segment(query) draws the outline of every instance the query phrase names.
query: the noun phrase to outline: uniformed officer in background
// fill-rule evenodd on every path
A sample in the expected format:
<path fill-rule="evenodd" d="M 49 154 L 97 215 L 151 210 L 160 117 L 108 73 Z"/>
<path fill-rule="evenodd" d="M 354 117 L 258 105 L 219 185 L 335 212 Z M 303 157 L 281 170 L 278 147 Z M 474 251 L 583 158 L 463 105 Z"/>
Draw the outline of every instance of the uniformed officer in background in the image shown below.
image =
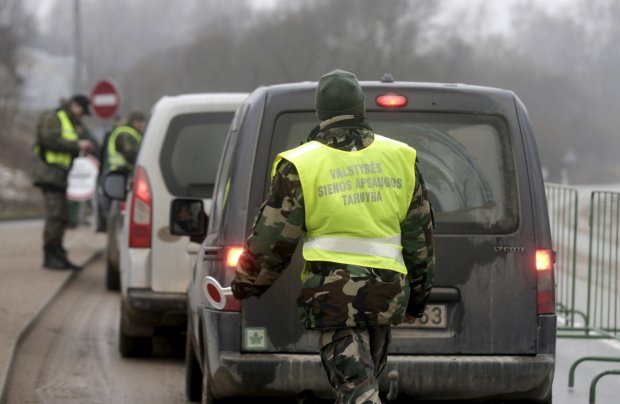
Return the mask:
<path fill-rule="evenodd" d="M 140 112 L 131 112 L 127 120 L 127 124 L 122 124 L 118 126 L 106 137 L 105 146 L 104 169 L 106 171 L 125 171 L 132 172 L 133 170 L 146 124 L 146 118 L 144 114 Z"/>
<path fill-rule="evenodd" d="M 68 259 L 63 244 L 64 233 L 68 223 L 68 202 L 66 194 L 68 182 L 68 174 L 74 158 L 81 153 L 89 154 L 94 146 L 91 141 L 79 138 L 78 129 L 82 124 L 82 117 L 89 114 L 89 99 L 84 95 L 76 93 L 70 100 L 55 111 L 43 113 L 37 125 L 37 140 L 35 146 L 35 165 L 33 179 L 34 185 L 41 188 L 44 198 L 46 213 L 46 217 L 43 236 L 44 260 L 43 267 L 50 269 L 81 269 Z"/>
<path fill-rule="evenodd" d="M 320 356 L 338 403 L 380 403 L 377 379 L 385 366 L 390 338 L 390 326 L 422 316 L 431 290 L 434 274 L 433 227 L 431 209 L 422 177 L 417 166 L 416 151 L 405 144 L 375 134 L 365 117 L 364 94 L 354 74 L 336 69 L 320 78 L 316 93 L 316 109 L 320 124 L 311 131 L 306 144 L 278 155 L 275 160 L 270 191 L 259 212 L 231 285 L 234 296 L 239 299 L 262 295 L 288 266 L 300 238 L 304 237 L 303 254 L 306 261 L 302 277 L 302 288 L 298 301 L 300 315 L 306 328 L 320 330 Z M 326 186 L 338 181 L 349 190 L 370 179 L 379 192 L 348 199 Z"/>

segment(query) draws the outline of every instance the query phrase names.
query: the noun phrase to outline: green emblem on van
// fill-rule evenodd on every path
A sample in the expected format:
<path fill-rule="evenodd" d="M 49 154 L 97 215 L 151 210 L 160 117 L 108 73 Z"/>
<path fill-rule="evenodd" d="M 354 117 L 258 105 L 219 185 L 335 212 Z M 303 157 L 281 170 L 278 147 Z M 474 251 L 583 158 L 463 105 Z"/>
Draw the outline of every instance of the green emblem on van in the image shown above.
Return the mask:
<path fill-rule="evenodd" d="M 266 349 L 267 345 L 266 338 L 266 329 L 261 327 L 261 328 L 250 328 L 245 328 L 244 332 L 245 338 L 244 337 L 245 345 L 245 349 L 254 349 L 258 350 L 262 349 Z"/>

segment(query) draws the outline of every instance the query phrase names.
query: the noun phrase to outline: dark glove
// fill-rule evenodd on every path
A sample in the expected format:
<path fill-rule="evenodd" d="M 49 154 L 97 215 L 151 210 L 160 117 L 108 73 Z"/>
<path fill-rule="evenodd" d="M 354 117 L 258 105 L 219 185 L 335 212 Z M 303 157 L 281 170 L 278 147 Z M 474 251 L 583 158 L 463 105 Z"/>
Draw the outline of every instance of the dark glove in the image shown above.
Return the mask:
<path fill-rule="evenodd" d="M 414 292 L 414 288 L 411 288 L 411 291 L 406 311 L 407 314 L 416 318 L 419 318 L 423 316 L 425 311 L 426 305 L 428 299 L 420 299 L 419 294 Z"/>
<path fill-rule="evenodd" d="M 231 290 L 234 297 L 238 300 L 242 300 L 254 296 L 259 297 L 270 287 L 263 285 L 255 285 L 247 283 L 239 282 L 234 278 L 231 284 Z"/>
<path fill-rule="evenodd" d="M 234 297 L 238 300 L 243 300 L 253 295 L 250 293 L 251 285 L 237 282 L 236 280 L 233 280 L 231 284 L 231 290 L 232 292 Z"/>
<path fill-rule="evenodd" d="M 410 301 L 407 307 L 406 312 L 408 314 L 413 317 L 418 318 L 422 317 L 424 314 L 425 309 L 426 305 L 414 304 Z"/>

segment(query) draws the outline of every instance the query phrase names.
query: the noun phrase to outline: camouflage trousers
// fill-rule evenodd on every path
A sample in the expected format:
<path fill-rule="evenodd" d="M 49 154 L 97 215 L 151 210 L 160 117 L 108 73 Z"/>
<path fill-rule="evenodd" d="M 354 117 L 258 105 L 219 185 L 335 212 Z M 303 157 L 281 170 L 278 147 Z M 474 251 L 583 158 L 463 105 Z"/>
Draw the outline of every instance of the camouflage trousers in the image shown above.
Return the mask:
<path fill-rule="evenodd" d="M 43 237 L 44 250 L 48 252 L 64 254 L 63 242 L 64 232 L 67 227 L 69 218 L 68 209 L 68 202 L 65 190 L 53 188 L 44 188 L 43 192 L 46 216 Z"/>
<path fill-rule="evenodd" d="M 320 354 L 323 365 L 335 394 L 337 404 L 382 404 L 379 395 L 378 378 L 387 363 L 387 352 L 391 336 L 389 324 L 365 327 L 321 331 L 320 342 L 321 347 Z"/>

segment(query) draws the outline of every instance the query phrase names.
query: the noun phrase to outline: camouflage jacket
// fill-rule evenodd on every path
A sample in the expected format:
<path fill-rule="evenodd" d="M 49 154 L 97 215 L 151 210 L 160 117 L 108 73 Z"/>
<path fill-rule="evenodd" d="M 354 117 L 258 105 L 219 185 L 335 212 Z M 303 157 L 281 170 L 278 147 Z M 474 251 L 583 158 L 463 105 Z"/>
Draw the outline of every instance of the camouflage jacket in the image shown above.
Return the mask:
<path fill-rule="evenodd" d="M 400 323 L 406 311 L 418 315 L 423 311 L 429 296 L 434 274 L 434 255 L 432 237 L 432 215 L 423 180 L 416 165 L 416 185 L 412 202 L 407 215 L 401 226 L 403 256 L 408 272 L 407 276 L 392 271 L 326 262 L 309 262 L 310 273 L 304 280 L 298 302 L 300 317 L 307 328 L 335 328 Z M 277 168 L 269 193 L 258 214 L 244 252 L 240 258 L 232 285 L 233 294 L 238 298 L 262 295 L 278 278 L 287 267 L 305 229 L 305 220 L 303 192 L 295 166 L 284 159 Z M 308 138 L 341 150 L 360 150 L 370 145 L 374 139 L 374 134 L 366 122 L 345 120 L 324 128 L 316 127 Z"/>
<path fill-rule="evenodd" d="M 37 125 L 37 144 L 41 153 L 45 150 L 50 150 L 69 153 L 75 158 L 79 155 L 79 149 L 78 142 L 65 139 L 62 136 L 62 129 L 60 121 L 57 116 L 55 111 L 43 113 Z M 66 189 L 67 183 L 68 170 L 57 166 L 47 164 L 41 156 L 36 156 L 34 164 L 33 180 L 34 186 L 51 187 L 61 189 Z M 76 130 L 79 124 L 72 118 L 71 118 Z"/>

